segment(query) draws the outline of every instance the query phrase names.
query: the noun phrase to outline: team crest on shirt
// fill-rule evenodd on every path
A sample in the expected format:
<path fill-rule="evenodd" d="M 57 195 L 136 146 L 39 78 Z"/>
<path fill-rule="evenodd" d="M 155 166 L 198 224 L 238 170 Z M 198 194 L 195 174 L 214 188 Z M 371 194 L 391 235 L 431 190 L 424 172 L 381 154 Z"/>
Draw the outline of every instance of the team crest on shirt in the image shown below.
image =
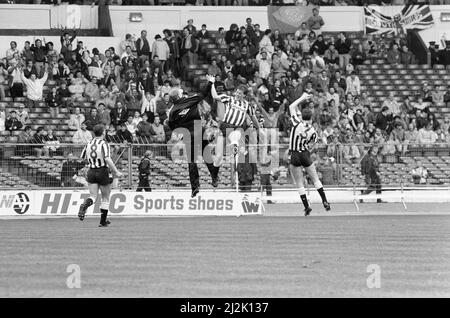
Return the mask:
<path fill-rule="evenodd" d="M 178 114 L 178 115 L 182 117 L 186 116 L 187 112 L 188 114 L 189 109 L 188 108 L 183 110 Z"/>

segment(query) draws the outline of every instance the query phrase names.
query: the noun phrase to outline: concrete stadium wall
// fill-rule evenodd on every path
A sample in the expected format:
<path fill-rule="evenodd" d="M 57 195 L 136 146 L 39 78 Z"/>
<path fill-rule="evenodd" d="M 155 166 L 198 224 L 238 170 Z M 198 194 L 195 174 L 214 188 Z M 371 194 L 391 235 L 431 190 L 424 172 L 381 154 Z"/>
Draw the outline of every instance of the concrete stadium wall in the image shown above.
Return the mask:
<path fill-rule="evenodd" d="M 166 6 L 151 6 L 147 7 L 135 6 L 110 6 L 110 12 L 114 35 L 124 38 L 127 33 L 139 35 L 141 30 L 147 30 L 151 39 L 157 34 L 161 34 L 163 29 L 167 28 L 172 29 L 181 29 L 187 25 L 187 20 L 193 18 L 195 26 L 199 28 L 202 24 L 206 24 L 209 30 L 216 30 L 220 27 L 224 27 L 227 31 L 232 23 L 245 24 L 246 17 L 251 17 L 254 23 L 259 23 L 263 31 L 268 27 L 267 7 L 247 7 L 225 6 L 220 7 L 212 6 L 205 6 L 201 7 L 193 6 L 170 7 Z M 361 31 L 363 28 L 362 7 L 321 7 L 321 13 L 326 23 L 323 29 L 325 31 L 334 31 L 338 30 L 347 31 Z M 143 16 L 142 22 L 129 22 L 129 15 L 134 12 L 140 12 Z"/>
<path fill-rule="evenodd" d="M 59 28 L 62 26 L 68 26 L 68 28 L 79 27 L 83 29 L 96 29 L 98 26 L 98 7 L 71 5 L 64 4 L 59 6 L 47 5 L 26 5 L 4 4 L 0 4 L 0 29 L 42 29 Z"/>
<path fill-rule="evenodd" d="M 244 7 L 226 6 L 222 7 L 208 6 L 199 7 L 195 6 L 183 6 L 179 7 L 155 6 L 142 7 L 136 6 L 110 6 L 110 12 L 114 35 L 123 38 L 128 33 L 139 36 L 141 30 L 147 30 L 151 40 L 157 34 L 162 34 L 162 30 L 166 28 L 173 29 L 181 29 L 187 24 L 187 20 L 193 18 L 195 26 L 199 28 L 202 24 L 206 24 L 209 30 L 216 30 L 220 27 L 224 27 L 227 30 L 232 23 L 245 24 L 246 17 L 251 17 L 254 23 L 259 23 L 264 31 L 268 26 L 267 7 Z M 325 23 L 322 31 L 331 32 L 341 31 L 356 32 L 364 30 L 363 7 L 346 6 L 348 7 L 322 7 L 319 12 L 324 19 Z M 432 15 L 435 21 L 435 26 L 420 33 L 426 44 L 430 41 L 439 41 L 443 33 L 447 32 L 450 41 L 450 22 L 441 22 L 440 17 L 442 12 L 450 13 L 450 5 L 431 6 Z M 143 18 L 142 22 L 129 22 L 129 15 L 134 12 L 138 12 L 142 13 Z"/>

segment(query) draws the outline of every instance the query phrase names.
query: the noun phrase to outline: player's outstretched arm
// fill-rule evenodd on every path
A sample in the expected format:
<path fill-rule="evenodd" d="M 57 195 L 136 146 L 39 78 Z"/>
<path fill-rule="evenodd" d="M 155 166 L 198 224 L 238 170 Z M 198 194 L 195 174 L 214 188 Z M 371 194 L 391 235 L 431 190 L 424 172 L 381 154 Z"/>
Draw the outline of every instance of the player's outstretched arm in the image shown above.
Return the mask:
<path fill-rule="evenodd" d="M 115 177 L 121 177 L 122 175 L 122 174 L 116 167 L 114 163 L 111 158 L 107 157 L 106 159 L 105 157 L 105 161 L 112 172 L 113 173 Z"/>
<path fill-rule="evenodd" d="M 215 77 L 212 75 L 208 75 L 210 74 L 206 75 L 207 80 L 211 83 L 211 95 L 214 100 L 219 100 L 220 102 L 220 97 L 217 93 L 214 83 L 215 83 Z"/>

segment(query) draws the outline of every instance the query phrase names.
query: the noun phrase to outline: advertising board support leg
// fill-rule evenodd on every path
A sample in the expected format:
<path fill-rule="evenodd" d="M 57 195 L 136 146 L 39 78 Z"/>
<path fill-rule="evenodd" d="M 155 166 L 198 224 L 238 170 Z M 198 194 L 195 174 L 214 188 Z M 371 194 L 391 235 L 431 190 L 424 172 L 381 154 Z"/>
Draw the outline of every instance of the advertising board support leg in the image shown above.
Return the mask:
<path fill-rule="evenodd" d="M 404 185 L 402 180 L 401 183 L 401 201 L 405 210 L 407 210 L 407 206 L 405 201 L 404 198 Z"/>
<path fill-rule="evenodd" d="M 359 206 L 357 202 L 357 197 L 356 190 L 357 192 L 355 185 L 353 185 L 353 201 L 357 211 L 358 212 L 360 211 Z"/>

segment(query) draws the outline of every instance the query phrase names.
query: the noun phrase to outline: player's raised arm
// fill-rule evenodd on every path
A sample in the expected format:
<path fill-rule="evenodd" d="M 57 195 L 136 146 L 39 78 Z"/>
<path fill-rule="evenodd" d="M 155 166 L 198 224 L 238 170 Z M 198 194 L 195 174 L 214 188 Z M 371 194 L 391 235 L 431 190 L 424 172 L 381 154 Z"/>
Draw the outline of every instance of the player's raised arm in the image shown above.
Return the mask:
<path fill-rule="evenodd" d="M 215 81 L 215 77 L 212 75 L 208 75 L 210 74 L 206 75 L 207 80 L 211 83 L 211 95 L 214 100 L 216 100 L 221 101 L 221 97 L 218 95 L 214 85 Z"/>
<path fill-rule="evenodd" d="M 301 97 L 300 97 L 296 100 L 290 105 L 289 106 L 289 110 L 290 116 L 298 120 L 299 122 L 302 119 L 297 116 L 297 109 L 298 105 L 307 100 L 311 97 L 311 95 L 307 93 L 303 93 Z"/>

